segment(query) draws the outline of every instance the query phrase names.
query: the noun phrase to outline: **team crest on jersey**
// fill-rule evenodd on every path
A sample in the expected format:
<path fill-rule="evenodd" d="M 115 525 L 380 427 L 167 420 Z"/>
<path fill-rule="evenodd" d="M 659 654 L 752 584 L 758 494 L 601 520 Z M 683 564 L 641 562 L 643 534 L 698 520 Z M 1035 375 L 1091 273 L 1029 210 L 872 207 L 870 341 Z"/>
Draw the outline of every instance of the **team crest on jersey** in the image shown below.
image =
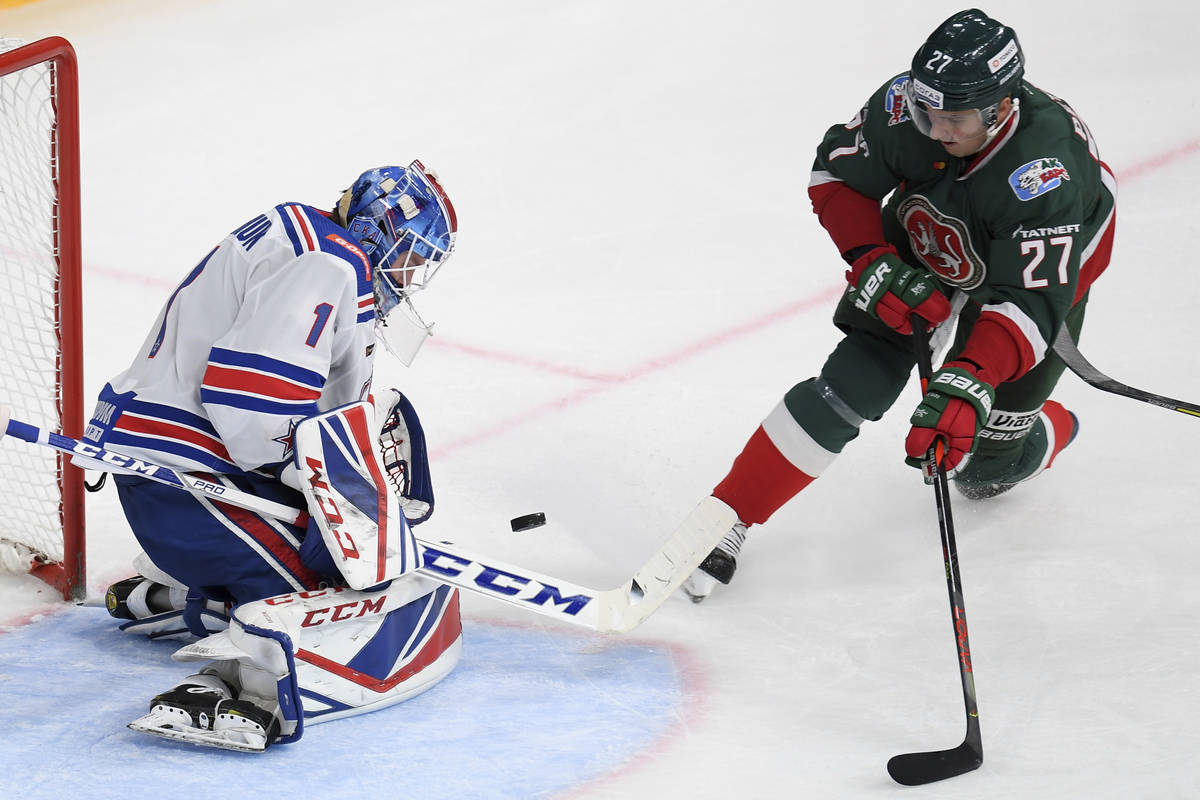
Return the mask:
<path fill-rule="evenodd" d="M 288 424 L 288 428 L 287 432 L 279 437 L 274 438 L 272 441 L 280 444 L 283 449 L 281 459 L 283 461 L 288 461 L 293 457 L 294 449 L 295 428 L 296 424 L 295 420 L 290 420 Z"/>
<path fill-rule="evenodd" d="M 1021 166 L 1010 175 L 1008 180 L 1016 195 L 1022 202 L 1031 200 L 1061 186 L 1063 181 L 1069 181 L 1070 177 L 1068 171 L 1059 159 L 1050 157 L 1036 159 Z"/>
<path fill-rule="evenodd" d="M 959 219 L 942 214 L 923 195 L 913 195 L 905 200 L 897 210 L 898 217 L 908 234 L 912 250 L 925 266 L 944 282 L 964 290 L 971 290 L 981 285 L 986 275 L 985 264 L 972 247 L 966 225 Z"/>
<path fill-rule="evenodd" d="M 896 78 L 886 92 L 884 99 L 884 109 L 888 116 L 888 125 L 893 126 L 908 121 L 907 107 L 905 101 L 905 89 L 909 80 L 908 74 Z"/>

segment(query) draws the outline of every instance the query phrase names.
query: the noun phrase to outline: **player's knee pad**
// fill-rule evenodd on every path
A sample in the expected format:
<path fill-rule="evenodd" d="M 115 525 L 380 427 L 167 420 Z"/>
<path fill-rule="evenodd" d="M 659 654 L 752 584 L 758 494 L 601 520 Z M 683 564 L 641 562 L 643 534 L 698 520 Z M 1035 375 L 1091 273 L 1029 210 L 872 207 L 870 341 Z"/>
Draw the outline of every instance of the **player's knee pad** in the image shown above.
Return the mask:
<path fill-rule="evenodd" d="M 837 346 L 823 365 L 820 376 L 846 407 L 863 420 L 877 421 L 889 410 L 907 384 L 915 359 L 905 337 L 881 336 L 853 329 Z"/>
<path fill-rule="evenodd" d="M 781 407 L 772 412 L 775 417 L 783 409 L 798 428 L 828 455 L 827 462 L 843 449 L 846 444 L 857 436 L 864 419 L 844 400 L 833 386 L 821 376 L 807 380 L 795 385 L 785 396 Z"/>
<path fill-rule="evenodd" d="M 1013 484 L 1032 479 L 1049 467 L 1056 455 L 1070 443 L 1077 430 L 1077 419 L 1056 401 L 1047 401 L 1044 405 L 1031 411 L 1009 411 L 993 409 L 986 424 L 977 435 L 975 449 L 968 464 L 955 475 L 956 479 L 972 483 L 990 483 Z"/>
<path fill-rule="evenodd" d="M 952 477 L 967 483 L 1016 483 L 1029 472 L 1024 463 L 1026 450 L 1037 450 L 1038 438 L 1031 439 L 1030 434 L 1037 425 L 1040 409 L 1029 411 L 1010 411 L 1002 409 L 993 409 L 986 424 L 977 432 L 974 449 L 960 464 Z M 1031 442 L 1034 448 L 1026 448 Z"/>
<path fill-rule="evenodd" d="M 453 669 L 461 655 L 461 625 L 457 590 L 419 575 L 408 575 L 376 593 L 337 588 L 287 594 L 245 604 L 234 610 L 229 629 L 175 652 L 180 661 L 218 661 L 221 675 L 239 688 L 240 697 L 254 698 L 261 705 L 274 705 L 280 724 L 280 742 L 298 740 L 305 725 L 373 711 L 406 700 L 432 687 Z"/>
<path fill-rule="evenodd" d="M 1031 411 L 1009 411 L 994 407 L 989 415 L 987 422 L 980 430 L 977 436 L 978 448 L 982 451 L 1002 451 L 1021 447 L 1038 422 L 1041 411 L 1041 406 Z"/>

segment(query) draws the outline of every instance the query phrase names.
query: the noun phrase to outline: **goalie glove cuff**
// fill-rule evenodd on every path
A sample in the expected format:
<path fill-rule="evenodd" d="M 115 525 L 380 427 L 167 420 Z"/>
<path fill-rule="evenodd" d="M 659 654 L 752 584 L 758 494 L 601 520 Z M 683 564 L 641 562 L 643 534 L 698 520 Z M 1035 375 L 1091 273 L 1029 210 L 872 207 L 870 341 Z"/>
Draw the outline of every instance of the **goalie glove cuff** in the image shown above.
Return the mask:
<path fill-rule="evenodd" d="M 429 518 L 433 512 L 435 501 L 429 468 L 427 450 L 423 429 L 414 407 L 398 389 L 388 389 L 375 398 L 377 436 L 388 483 L 396 496 L 407 520 L 414 526 Z"/>

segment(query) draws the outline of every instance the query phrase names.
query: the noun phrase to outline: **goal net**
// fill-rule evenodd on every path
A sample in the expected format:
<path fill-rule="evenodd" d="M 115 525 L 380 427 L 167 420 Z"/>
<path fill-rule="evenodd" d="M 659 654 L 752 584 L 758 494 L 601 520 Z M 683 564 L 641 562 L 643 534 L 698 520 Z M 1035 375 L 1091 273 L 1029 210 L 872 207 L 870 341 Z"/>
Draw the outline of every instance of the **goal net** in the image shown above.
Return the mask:
<path fill-rule="evenodd" d="M 26 45 L 18 40 L 0 38 L 0 403 L 9 407 L 14 418 L 74 437 L 82 435 L 79 182 L 76 60 L 70 44 L 57 36 Z M 0 516 L 0 569 L 34 573 L 61 591 L 64 597 L 80 596 L 84 590 L 84 537 L 82 473 L 51 449 L 10 440 L 0 443 L 0 479 L 5 489 L 5 511 Z"/>

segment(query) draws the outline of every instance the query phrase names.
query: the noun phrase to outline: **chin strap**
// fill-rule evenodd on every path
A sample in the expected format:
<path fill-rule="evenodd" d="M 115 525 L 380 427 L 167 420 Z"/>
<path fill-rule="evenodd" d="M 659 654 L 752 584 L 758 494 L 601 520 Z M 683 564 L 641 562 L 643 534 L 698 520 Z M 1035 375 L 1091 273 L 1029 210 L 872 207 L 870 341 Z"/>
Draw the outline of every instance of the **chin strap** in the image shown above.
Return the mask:
<path fill-rule="evenodd" d="M 1019 117 L 1019 111 L 1020 99 L 1015 97 L 1011 99 L 1011 107 L 1008 114 L 1002 119 L 998 119 L 987 129 L 985 142 L 981 150 L 986 149 L 997 135 L 1007 127 L 1011 122 L 1015 124 L 1015 120 Z"/>

